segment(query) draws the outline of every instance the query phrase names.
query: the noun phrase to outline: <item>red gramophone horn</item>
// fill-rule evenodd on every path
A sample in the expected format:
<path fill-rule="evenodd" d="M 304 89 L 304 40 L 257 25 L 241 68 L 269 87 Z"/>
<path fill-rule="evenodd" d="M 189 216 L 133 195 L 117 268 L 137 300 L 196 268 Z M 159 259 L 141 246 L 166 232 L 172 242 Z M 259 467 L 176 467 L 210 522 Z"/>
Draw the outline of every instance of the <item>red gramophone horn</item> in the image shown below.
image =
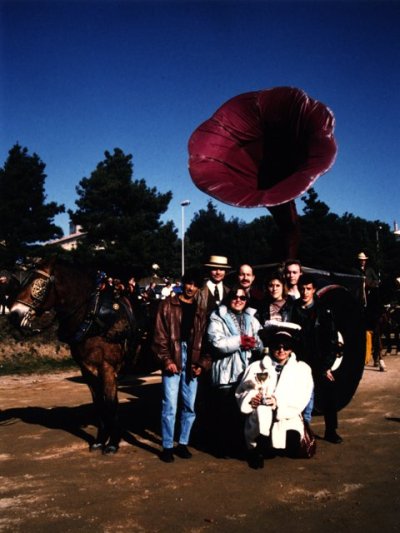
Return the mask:
<path fill-rule="evenodd" d="M 333 165 L 337 150 L 333 134 L 335 121 L 333 114 L 324 104 L 312 99 L 303 90 L 287 87 L 280 87 L 271 89 L 241 94 L 229 100 L 216 111 L 213 116 L 198 127 L 189 139 L 189 171 L 196 186 L 204 192 L 227 204 L 240 207 L 267 207 L 273 215 L 286 241 L 286 257 L 295 257 L 297 253 L 299 233 L 296 209 L 294 199 L 304 193 L 315 181 Z"/>

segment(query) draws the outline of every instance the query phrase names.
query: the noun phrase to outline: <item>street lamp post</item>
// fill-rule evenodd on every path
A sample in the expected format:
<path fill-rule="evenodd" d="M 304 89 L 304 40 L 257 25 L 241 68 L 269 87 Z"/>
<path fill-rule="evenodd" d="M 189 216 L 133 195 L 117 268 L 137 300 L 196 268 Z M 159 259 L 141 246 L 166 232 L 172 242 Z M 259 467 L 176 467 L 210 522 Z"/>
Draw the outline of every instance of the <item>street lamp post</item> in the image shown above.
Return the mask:
<path fill-rule="evenodd" d="M 376 243 L 377 259 L 378 275 L 379 283 L 381 280 L 381 270 L 380 251 L 380 230 L 382 230 L 382 226 L 378 225 L 376 228 Z"/>
<path fill-rule="evenodd" d="M 181 239 L 181 268 L 182 276 L 184 275 L 185 271 L 185 265 L 184 248 L 185 234 L 184 213 L 184 208 L 189 205 L 190 205 L 190 200 L 185 200 L 181 202 L 181 232 L 182 230 Z"/>

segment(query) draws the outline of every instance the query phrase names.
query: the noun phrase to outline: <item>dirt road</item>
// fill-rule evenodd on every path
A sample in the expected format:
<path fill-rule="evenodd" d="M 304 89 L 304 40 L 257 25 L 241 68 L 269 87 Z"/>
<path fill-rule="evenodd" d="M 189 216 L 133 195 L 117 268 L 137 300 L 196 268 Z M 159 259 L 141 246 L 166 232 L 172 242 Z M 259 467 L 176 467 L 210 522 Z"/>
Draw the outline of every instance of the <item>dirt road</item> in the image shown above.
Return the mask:
<path fill-rule="evenodd" d="M 125 432 L 119 453 L 111 457 L 88 452 L 88 443 L 95 432 L 91 422 L 91 409 L 88 389 L 80 380 L 77 372 L 39 376 L 1 378 L 0 393 L 1 418 L 0 461 L 0 532 L 7 532 L 186 532 L 311 532 L 336 533 L 346 531 L 367 533 L 400 531 L 400 405 L 399 388 L 400 356 L 386 356 L 388 372 L 382 373 L 370 366 L 366 367 L 361 384 L 351 404 L 340 413 L 340 431 L 345 443 L 336 446 L 319 439 L 317 456 L 310 460 L 296 460 L 280 457 L 267 461 L 264 470 L 252 471 L 244 461 L 218 459 L 194 446 L 192 460 L 176 459 L 172 465 L 159 461 L 159 378 L 156 374 L 145 379 L 127 378 L 120 383 L 121 419 Z M 323 420 L 316 416 L 313 426 L 317 433 L 323 433 Z"/>

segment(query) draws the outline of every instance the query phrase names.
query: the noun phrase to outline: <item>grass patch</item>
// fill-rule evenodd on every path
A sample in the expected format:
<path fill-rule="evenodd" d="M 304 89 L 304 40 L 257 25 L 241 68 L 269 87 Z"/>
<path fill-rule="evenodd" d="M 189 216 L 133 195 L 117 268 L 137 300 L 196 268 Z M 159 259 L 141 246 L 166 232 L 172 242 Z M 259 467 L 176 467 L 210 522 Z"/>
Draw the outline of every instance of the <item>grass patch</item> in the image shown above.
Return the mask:
<path fill-rule="evenodd" d="M 71 358 L 53 359 L 55 358 L 42 357 L 32 358 L 31 353 L 18 353 L 10 357 L 6 358 L 0 361 L 0 376 L 16 374 L 18 375 L 38 373 L 42 374 L 47 373 L 51 373 L 57 371 L 63 371 L 77 368 L 75 361 Z"/>
<path fill-rule="evenodd" d="M 25 337 L 23 336 L 9 324 L 7 317 L 0 316 L 0 376 L 16 374 L 48 373 L 76 368 L 78 367 L 71 357 L 68 346 L 59 342 L 57 338 L 57 325 L 55 324 L 50 328 L 45 329 L 39 336 Z"/>

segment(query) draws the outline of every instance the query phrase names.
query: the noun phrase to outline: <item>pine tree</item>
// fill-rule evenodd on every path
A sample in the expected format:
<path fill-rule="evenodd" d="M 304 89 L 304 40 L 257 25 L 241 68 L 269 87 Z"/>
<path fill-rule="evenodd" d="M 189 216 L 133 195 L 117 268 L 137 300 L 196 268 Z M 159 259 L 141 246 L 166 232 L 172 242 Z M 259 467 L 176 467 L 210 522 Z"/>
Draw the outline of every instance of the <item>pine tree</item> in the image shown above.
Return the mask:
<path fill-rule="evenodd" d="M 169 253 L 173 250 L 177 240 L 176 231 L 169 223 L 168 228 L 160 220 L 161 215 L 166 212 L 172 196 L 171 192 L 159 193 L 155 187 L 149 188 L 144 180 L 132 180 L 133 174 L 132 154 L 125 155 L 121 149 L 115 148 L 113 153 L 106 151 L 104 160 L 100 162 L 88 178 L 83 178 L 76 189 L 79 199 L 75 202 L 78 208 L 75 212 L 69 211 L 71 219 L 75 224 L 80 225 L 87 234 L 82 244 L 87 254 L 97 258 L 97 262 L 102 261 L 112 265 L 124 265 L 128 268 L 134 265 L 150 266 L 154 262 L 162 262 L 157 251 L 169 248 Z"/>
<path fill-rule="evenodd" d="M 9 152 L 8 157 L 0 171 L 0 188 L 1 192 L 0 213 L 0 241 L 4 244 L 3 253 L 3 261 L 12 262 L 19 256 L 24 256 L 32 243 L 47 241 L 63 235 L 62 229 L 54 224 L 54 216 L 65 211 L 64 206 L 53 202 L 46 203 L 44 188 L 46 177 L 44 164 L 37 154 L 29 155 L 27 148 L 22 148 L 19 144 L 15 144 Z"/>

